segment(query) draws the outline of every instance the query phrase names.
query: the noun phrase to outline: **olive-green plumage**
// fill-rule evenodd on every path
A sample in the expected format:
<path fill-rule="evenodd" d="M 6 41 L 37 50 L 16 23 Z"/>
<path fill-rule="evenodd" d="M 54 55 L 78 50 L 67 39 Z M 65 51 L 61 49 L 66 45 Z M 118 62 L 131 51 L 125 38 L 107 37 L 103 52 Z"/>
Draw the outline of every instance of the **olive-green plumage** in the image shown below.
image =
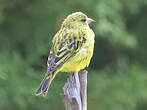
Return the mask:
<path fill-rule="evenodd" d="M 42 94 L 46 96 L 49 86 L 54 78 L 58 72 L 62 71 L 63 72 L 74 72 L 79 71 L 89 65 L 91 59 L 93 54 L 94 44 L 94 33 L 90 28 L 88 24 L 89 24 L 94 21 L 81 12 L 77 12 L 68 16 L 63 22 L 61 28 L 56 34 L 53 39 L 53 44 L 51 49 L 50 52 L 47 63 L 47 71 L 44 79 L 41 84 L 39 89 L 37 90 L 36 95 Z"/>

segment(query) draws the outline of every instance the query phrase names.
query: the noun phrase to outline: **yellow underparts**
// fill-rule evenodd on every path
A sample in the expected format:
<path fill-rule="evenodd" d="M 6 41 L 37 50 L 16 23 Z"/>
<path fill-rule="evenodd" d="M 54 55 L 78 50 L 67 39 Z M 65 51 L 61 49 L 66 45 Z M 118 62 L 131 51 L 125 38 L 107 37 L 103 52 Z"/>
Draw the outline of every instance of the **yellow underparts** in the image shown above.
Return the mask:
<path fill-rule="evenodd" d="M 80 50 L 79 51 L 75 56 L 71 57 L 68 61 L 64 63 L 62 67 L 61 66 L 60 71 L 65 72 L 73 72 L 80 71 L 80 70 L 85 68 L 85 67 L 89 65 L 91 58 L 93 54 L 93 44 L 86 46 Z"/>

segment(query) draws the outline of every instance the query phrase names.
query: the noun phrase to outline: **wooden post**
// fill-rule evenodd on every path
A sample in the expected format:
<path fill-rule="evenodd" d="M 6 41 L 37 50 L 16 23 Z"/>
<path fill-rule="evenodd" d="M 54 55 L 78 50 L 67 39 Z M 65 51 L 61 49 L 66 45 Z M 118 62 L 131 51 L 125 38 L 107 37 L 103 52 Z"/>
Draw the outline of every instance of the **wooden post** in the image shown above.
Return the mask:
<path fill-rule="evenodd" d="M 66 110 L 87 110 L 87 74 L 88 72 L 84 70 L 81 75 L 80 82 L 79 79 L 78 72 L 73 73 L 75 74 L 70 74 L 70 75 L 66 83 L 65 84 L 63 89 L 64 93 L 65 94 L 61 95 L 65 106 Z M 81 81 L 81 86 L 80 84 Z"/>
<path fill-rule="evenodd" d="M 81 75 L 81 95 L 82 105 L 83 109 L 81 110 L 87 110 L 87 73 L 88 73 L 85 69 Z"/>

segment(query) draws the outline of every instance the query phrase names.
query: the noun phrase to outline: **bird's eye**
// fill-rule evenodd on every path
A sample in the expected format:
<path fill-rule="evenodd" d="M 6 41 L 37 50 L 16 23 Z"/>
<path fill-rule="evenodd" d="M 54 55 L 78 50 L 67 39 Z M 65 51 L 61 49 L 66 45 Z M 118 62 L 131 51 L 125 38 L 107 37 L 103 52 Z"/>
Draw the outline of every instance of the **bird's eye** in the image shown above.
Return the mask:
<path fill-rule="evenodd" d="M 86 22 L 86 19 L 83 19 L 80 21 L 85 22 Z"/>

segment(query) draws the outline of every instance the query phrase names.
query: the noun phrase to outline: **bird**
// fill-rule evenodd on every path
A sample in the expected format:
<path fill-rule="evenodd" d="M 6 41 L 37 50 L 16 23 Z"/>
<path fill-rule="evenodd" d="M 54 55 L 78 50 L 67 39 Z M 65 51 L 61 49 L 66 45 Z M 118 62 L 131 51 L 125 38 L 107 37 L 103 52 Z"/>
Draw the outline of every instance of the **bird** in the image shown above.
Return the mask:
<path fill-rule="evenodd" d="M 77 72 L 83 69 L 88 66 L 90 62 L 93 55 L 94 45 L 95 39 L 95 35 L 93 31 L 89 26 L 90 23 L 95 22 L 93 19 L 89 18 L 88 17 L 87 15 L 81 12 L 76 12 L 67 16 L 65 20 L 62 22 L 60 30 L 57 32 L 53 38 L 52 43 L 52 47 L 51 47 L 49 55 L 48 54 L 47 68 L 44 79 L 43 80 L 40 85 L 39 89 L 35 92 L 37 96 L 41 94 L 44 96 L 46 96 L 50 85 L 53 80 L 57 74 L 57 73 L 62 72 L 72 73 Z"/>

